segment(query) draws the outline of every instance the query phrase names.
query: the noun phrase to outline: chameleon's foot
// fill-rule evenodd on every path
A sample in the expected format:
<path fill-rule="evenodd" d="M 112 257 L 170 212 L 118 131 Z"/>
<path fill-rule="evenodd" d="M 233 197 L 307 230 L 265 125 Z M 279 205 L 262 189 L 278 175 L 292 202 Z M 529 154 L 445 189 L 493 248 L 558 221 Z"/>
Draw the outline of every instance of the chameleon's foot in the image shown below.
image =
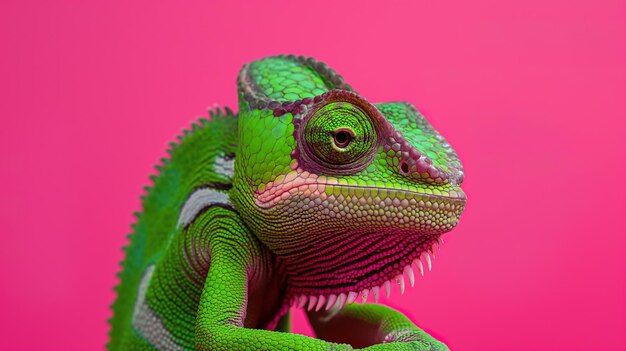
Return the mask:
<path fill-rule="evenodd" d="M 417 332 L 413 330 L 406 330 L 404 331 L 398 331 L 391 334 L 386 337 L 384 343 L 373 345 L 361 349 L 359 350 L 376 351 L 388 351 L 392 350 L 403 351 L 449 351 L 449 348 L 443 343 L 433 338 L 424 332 Z"/>
<path fill-rule="evenodd" d="M 405 350 L 428 351 L 449 351 L 448 347 L 418 327 L 403 314 L 386 306 L 369 304 L 362 305 L 349 305 L 340 310 L 336 309 L 323 312 L 308 312 L 309 320 L 317 336 L 326 341 L 341 343 L 348 343 L 357 349 L 373 351 L 378 350 Z"/>
<path fill-rule="evenodd" d="M 399 351 L 449 351 L 449 348 L 443 343 L 433 338 L 429 337 L 425 340 L 422 336 L 412 335 L 408 336 L 404 335 L 397 340 L 380 344 L 373 345 L 359 350 L 376 351 L 391 351 L 389 350 Z"/>

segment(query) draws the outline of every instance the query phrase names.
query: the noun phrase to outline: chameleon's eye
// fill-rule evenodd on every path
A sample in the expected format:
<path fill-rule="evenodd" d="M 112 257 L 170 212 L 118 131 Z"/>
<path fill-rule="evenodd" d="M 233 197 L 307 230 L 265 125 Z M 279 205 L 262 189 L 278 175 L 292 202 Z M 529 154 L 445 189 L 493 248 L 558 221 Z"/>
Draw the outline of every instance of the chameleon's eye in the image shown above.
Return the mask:
<path fill-rule="evenodd" d="M 305 151 L 316 162 L 325 168 L 336 170 L 355 170 L 365 163 L 376 147 L 377 139 L 377 133 L 370 117 L 359 107 L 353 104 L 345 102 L 333 102 L 322 107 L 306 122 L 303 135 Z"/>

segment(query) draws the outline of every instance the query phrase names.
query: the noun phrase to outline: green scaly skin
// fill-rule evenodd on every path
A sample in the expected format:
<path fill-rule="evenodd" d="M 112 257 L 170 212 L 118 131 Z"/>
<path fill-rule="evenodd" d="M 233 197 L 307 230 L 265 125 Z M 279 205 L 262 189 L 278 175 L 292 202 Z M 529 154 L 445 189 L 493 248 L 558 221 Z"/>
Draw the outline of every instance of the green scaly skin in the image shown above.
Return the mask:
<path fill-rule="evenodd" d="M 447 350 L 446 346 L 417 327 L 406 316 L 386 306 L 364 303 L 368 298 L 377 301 L 382 288 L 388 292 L 392 281 L 403 290 L 405 275 L 413 285 L 414 268 L 423 273 L 423 264 L 430 266 L 430 258 L 441 237 L 456 225 L 467 201 L 461 188 L 463 169 L 454 150 L 408 102 L 372 104 L 353 91 L 331 68 L 310 58 L 277 55 L 245 65 L 238 78 L 239 115 L 217 109 L 174 142 L 168 159 L 163 159 L 148 191 L 128 246 L 113 311 L 110 350 L 350 350 L 358 347 L 368 350 Z M 305 308 L 317 338 L 288 333 L 290 307 Z"/>

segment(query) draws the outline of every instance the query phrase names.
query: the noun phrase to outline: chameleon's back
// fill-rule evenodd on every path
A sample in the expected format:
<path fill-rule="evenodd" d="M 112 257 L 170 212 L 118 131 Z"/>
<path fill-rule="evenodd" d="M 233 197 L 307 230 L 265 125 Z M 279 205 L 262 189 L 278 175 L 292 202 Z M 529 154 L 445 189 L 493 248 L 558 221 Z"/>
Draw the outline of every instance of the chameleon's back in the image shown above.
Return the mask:
<path fill-rule="evenodd" d="M 119 275 L 120 283 L 116 288 L 118 297 L 112 307 L 114 314 L 111 320 L 111 338 L 107 348 L 114 350 L 144 345 L 141 349 L 151 349 L 149 345 L 134 333 L 131 323 L 142 276 L 150 266 L 154 265 L 164 253 L 178 231 L 179 214 L 183 203 L 192 190 L 202 185 L 211 184 L 217 188 L 228 190 L 232 180 L 232 168 L 234 155 L 237 145 L 237 117 L 228 109 L 224 112 L 219 110 L 210 112 L 211 120 L 202 119 L 179 137 L 179 143 L 173 143 L 168 151 L 169 157 L 161 160 L 161 164 L 157 166 L 158 174 L 151 177 L 154 186 L 146 188 L 147 193 L 142 197 L 143 211 L 137 215 L 137 221 L 133 226 L 133 232 L 130 236 L 131 242 L 126 248 L 122 271 Z"/>

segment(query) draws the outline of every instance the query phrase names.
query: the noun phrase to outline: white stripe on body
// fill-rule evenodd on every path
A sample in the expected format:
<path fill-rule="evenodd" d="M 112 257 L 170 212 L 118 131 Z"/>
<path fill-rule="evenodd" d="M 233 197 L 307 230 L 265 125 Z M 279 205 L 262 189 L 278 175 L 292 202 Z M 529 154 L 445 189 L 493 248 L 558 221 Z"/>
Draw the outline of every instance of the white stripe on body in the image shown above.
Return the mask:
<path fill-rule="evenodd" d="M 177 225 L 178 228 L 188 226 L 202 210 L 212 205 L 218 204 L 232 206 L 227 192 L 209 188 L 201 188 L 194 191 L 185 202 L 180 213 Z"/>
<path fill-rule="evenodd" d="M 223 155 L 219 155 L 215 161 L 214 168 L 215 172 L 228 178 L 232 179 L 234 175 L 234 165 L 235 161 L 234 157 L 230 157 Z"/>
<path fill-rule="evenodd" d="M 148 305 L 146 299 L 146 293 L 151 279 L 154 272 L 154 264 L 147 268 L 142 277 L 138 289 L 132 316 L 132 325 L 141 335 L 146 341 L 159 350 L 175 351 L 184 350 L 181 346 L 175 343 L 172 336 L 161 319 Z"/>

